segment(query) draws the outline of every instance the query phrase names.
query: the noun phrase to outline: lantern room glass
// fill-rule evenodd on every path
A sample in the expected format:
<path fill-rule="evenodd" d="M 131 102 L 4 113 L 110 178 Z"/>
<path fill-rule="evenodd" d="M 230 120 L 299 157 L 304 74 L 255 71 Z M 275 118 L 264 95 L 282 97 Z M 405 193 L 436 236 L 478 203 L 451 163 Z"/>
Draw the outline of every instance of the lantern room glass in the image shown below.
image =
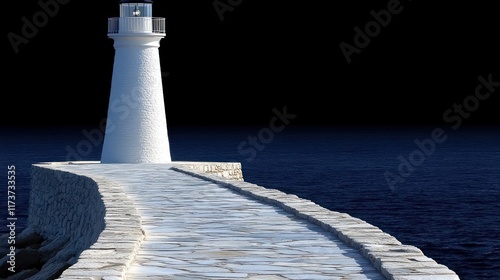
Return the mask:
<path fill-rule="evenodd" d="M 120 17 L 152 17 L 152 3 L 123 3 L 121 4 L 120 5 Z"/>

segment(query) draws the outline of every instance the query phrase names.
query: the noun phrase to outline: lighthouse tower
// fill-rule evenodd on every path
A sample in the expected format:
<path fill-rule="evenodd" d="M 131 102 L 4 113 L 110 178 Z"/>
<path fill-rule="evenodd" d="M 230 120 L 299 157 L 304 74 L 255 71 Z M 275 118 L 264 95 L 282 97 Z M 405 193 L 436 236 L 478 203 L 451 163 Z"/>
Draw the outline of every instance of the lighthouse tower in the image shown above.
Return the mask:
<path fill-rule="evenodd" d="M 166 163 L 171 162 L 170 149 L 168 137 L 159 54 L 160 41 L 165 35 L 165 18 L 152 17 L 152 0 L 137 0 L 133 1 L 121 0 L 120 5 L 120 17 L 108 18 L 108 37 L 114 40 L 115 55 L 106 129 L 101 157 L 101 163 Z"/>

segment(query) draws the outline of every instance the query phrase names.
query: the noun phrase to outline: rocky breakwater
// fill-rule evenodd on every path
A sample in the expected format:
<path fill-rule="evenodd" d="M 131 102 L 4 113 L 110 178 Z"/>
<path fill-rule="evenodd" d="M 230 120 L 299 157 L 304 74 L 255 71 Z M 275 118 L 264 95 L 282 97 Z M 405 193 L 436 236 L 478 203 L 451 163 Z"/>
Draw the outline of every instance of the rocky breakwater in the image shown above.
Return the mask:
<path fill-rule="evenodd" d="M 62 235 L 48 239 L 35 232 L 31 229 L 27 229 L 16 237 L 16 242 L 9 245 L 13 246 L 3 247 L 0 249 L 0 253 L 3 257 L 0 261 L 0 278 L 10 280 L 23 280 L 32 277 L 31 279 L 54 279 L 61 275 L 62 272 L 76 262 L 76 256 L 77 252 L 72 248 L 69 235 Z M 8 244 L 10 234 L 5 234 L 0 239 L 3 244 Z"/>
<path fill-rule="evenodd" d="M 71 266 L 77 263 L 80 254 L 94 244 L 105 227 L 105 206 L 103 202 L 96 182 L 87 177 L 45 168 L 41 165 L 33 165 L 30 200 L 30 206 L 27 229 L 15 236 L 15 242 L 8 243 L 9 233 L 1 237 L 1 244 L 9 244 L 9 246 L 2 246 L 1 253 L 4 257 L 0 261 L 0 277 L 6 279 L 55 279 Z"/>

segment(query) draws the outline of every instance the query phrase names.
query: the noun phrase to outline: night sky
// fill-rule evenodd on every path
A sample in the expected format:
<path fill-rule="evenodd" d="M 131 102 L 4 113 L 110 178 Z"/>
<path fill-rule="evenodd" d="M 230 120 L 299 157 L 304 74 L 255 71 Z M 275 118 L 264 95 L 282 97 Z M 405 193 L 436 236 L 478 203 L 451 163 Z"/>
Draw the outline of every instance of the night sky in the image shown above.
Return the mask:
<path fill-rule="evenodd" d="M 500 18 L 493 2 L 484 1 L 441 3 L 415 0 L 355 1 L 292 1 L 224 0 L 175 1 L 157 0 L 153 7 L 154 16 L 167 18 L 167 36 L 161 42 L 160 52 L 168 125 L 193 125 L 266 124 L 273 115 L 273 108 L 297 115 L 295 124 L 391 124 L 406 125 L 455 123 L 459 118 L 466 124 L 500 124 L 500 70 Z M 4 12 L 3 29 L 3 93 L 0 114 L 0 125 L 96 125 L 106 117 L 114 56 L 113 41 L 107 37 L 107 18 L 119 16 L 118 1 L 41 0 L 37 1 L 6 1 L 2 6 Z M 23 25 L 34 22 L 34 14 L 39 26 L 27 36 L 23 36 Z M 482 84 L 477 77 L 482 77 L 486 82 L 476 97 L 476 88 Z M 47 15 L 40 3 L 48 3 L 51 15 Z M 11 41 L 15 38 L 25 40 L 16 45 Z"/>

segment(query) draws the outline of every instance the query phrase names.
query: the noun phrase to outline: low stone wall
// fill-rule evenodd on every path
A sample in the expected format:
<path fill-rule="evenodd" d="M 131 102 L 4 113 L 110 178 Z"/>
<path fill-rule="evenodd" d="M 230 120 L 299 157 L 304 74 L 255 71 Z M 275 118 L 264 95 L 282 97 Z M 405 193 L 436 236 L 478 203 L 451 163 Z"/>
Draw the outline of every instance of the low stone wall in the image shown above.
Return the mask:
<path fill-rule="evenodd" d="M 97 183 L 93 180 L 89 178 L 70 173 L 47 168 L 41 164 L 32 166 L 32 176 L 28 225 L 36 232 L 46 238 L 50 238 L 60 235 L 74 235 L 80 237 L 78 247 L 87 248 L 95 242 L 104 228 L 105 224 L 104 219 L 106 212 Z"/>
<path fill-rule="evenodd" d="M 227 179 L 231 180 L 240 181 L 244 181 L 243 177 L 241 163 L 233 162 L 182 162 L 172 162 L 173 166 L 178 166 L 206 174 L 213 175 Z"/>
<path fill-rule="evenodd" d="M 182 166 L 172 167 L 178 171 L 209 180 L 227 188 L 238 192 L 244 195 L 252 197 L 262 202 L 277 206 L 299 217 L 320 226 L 363 254 L 383 276 L 390 280 L 421 280 L 425 279 L 456 280 L 460 279 L 455 272 L 424 255 L 422 251 L 416 247 L 403 244 L 394 237 L 384 232 L 378 228 L 360 219 L 353 217 L 348 214 L 332 211 L 320 206 L 309 200 L 303 199 L 295 195 L 287 194 L 278 190 L 270 189 L 247 182 L 236 182 L 208 174 L 202 174 Z"/>
<path fill-rule="evenodd" d="M 135 256 L 144 237 L 144 233 L 141 228 L 141 220 L 133 203 L 122 190 L 120 186 L 103 178 L 90 178 L 80 174 L 76 174 L 57 170 L 57 165 L 68 163 L 34 164 L 32 175 L 32 187 L 27 231 L 38 233 L 48 240 L 66 239 L 65 245 L 40 271 L 34 279 L 50 279 L 49 275 L 54 271 L 51 266 L 68 267 L 58 279 L 122 279 Z"/>

